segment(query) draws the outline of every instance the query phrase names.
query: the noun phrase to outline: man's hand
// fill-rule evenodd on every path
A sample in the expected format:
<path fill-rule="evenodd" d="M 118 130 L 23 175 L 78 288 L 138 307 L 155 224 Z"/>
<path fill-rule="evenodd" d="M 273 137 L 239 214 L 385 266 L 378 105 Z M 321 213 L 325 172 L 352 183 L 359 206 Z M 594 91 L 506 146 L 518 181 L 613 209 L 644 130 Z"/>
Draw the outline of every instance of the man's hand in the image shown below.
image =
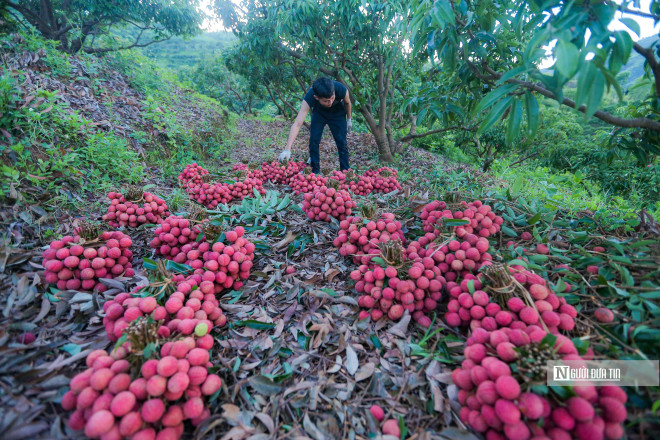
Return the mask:
<path fill-rule="evenodd" d="M 351 132 L 352 130 L 352 119 L 348 118 L 350 119 L 347 119 L 347 132 Z"/>
<path fill-rule="evenodd" d="M 289 160 L 291 156 L 291 151 L 286 149 L 282 151 L 282 152 L 279 156 L 278 160 L 281 162 Z"/>

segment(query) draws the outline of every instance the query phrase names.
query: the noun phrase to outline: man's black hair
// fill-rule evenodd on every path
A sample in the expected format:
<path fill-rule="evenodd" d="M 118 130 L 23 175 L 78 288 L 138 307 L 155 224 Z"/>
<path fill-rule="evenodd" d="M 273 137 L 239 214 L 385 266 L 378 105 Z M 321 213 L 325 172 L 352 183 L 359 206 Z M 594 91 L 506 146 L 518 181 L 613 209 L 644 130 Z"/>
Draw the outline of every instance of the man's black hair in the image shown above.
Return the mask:
<path fill-rule="evenodd" d="M 330 98 L 334 94 L 335 90 L 333 81 L 326 77 L 322 77 L 315 80 L 312 86 L 315 95 L 319 98 Z"/>

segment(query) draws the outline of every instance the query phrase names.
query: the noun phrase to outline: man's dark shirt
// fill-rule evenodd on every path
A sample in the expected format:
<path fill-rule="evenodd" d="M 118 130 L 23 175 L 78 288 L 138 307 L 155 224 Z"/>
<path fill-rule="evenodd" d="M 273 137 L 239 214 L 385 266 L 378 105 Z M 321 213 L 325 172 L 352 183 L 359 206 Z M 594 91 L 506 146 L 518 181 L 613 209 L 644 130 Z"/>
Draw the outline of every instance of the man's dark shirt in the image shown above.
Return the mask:
<path fill-rule="evenodd" d="M 313 88 L 309 88 L 304 97 L 305 100 L 313 111 L 317 111 L 321 114 L 329 114 L 327 115 L 335 114 L 339 112 L 345 112 L 344 105 L 344 99 L 346 95 L 347 89 L 344 85 L 336 81 L 333 81 L 335 90 L 335 99 L 332 106 L 328 108 L 321 105 L 314 97 L 314 93 Z"/>

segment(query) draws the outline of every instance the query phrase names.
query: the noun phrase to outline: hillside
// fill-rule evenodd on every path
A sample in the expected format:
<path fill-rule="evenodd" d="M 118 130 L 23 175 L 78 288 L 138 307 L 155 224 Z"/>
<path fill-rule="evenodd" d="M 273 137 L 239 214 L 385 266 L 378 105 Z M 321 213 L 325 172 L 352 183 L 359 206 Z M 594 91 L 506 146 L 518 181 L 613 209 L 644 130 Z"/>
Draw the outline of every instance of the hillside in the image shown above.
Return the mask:
<path fill-rule="evenodd" d="M 181 67 L 191 67 L 198 63 L 206 57 L 211 56 L 215 53 L 229 47 L 235 40 L 234 34 L 228 32 L 205 32 L 192 38 L 186 39 L 179 37 L 174 37 L 169 40 L 143 48 L 142 53 L 151 59 L 161 67 L 166 67 L 175 70 Z"/>
<path fill-rule="evenodd" d="M 628 78 L 625 84 L 625 87 L 630 87 L 636 80 L 644 75 L 644 65 L 645 59 L 639 54 L 633 50 L 627 64 L 622 67 L 621 72 L 629 72 Z M 638 43 L 644 47 L 650 47 L 654 42 L 658 40 L 658 35 L 644 38 L 639 40 Z"/>
<path fill-rule="evenodd" d="M 400 145 L 393 163 L 379 163 L 372 134 L 350 132 L 347 138 L 354 175 L 337 172 L 337 148 L 326 130 L 321 146 L 322 176 L 304 172 L 309 134 L 304 127 L 294 145 L 292 162 L 275 163 L 291 125 L 280 117 L 245 117 L 228 112 L 216 101 L 186 89 L 151 59 L 130 51 L 102 58 L 64 55 L 35 35 L 0 36 L 3 68 L 0 78 L 0 148 L 3 175 L 0 210 L 3 233 L 0 264 L 0 430 L 3 440 L 98 438 L 169 438 L 268 439 L 272 438 L 476 440 L 481 434 L 467 426 L 468 419 L 487 430 L 480 412 L 496 411 L 480 401 L 475 389 L 484 391 L 498 408 L 494 424 L 521 413 L 513 403 L 523 389 L 539 417 L 523 414 L 530 426 L 538 426 L 546 408 L 582 427 L 564 407 L 573 396 L 586 396 L 575 404 L 595 421 L 636 440 L 660 433 L 654 407 L 660 399 L 659 387 L 609 387 L 608 391 L 549 389 L 533 369 L 558 356 L 576 358 L 655 359 L 659 358 L 660 224 L 644 210 L 592 196 L 587 181 L 539 169 L 501 178 L 412 145 Z M 180 41 L 169 47 L 153 45 L 153 56 L 169 67 L 191 62 L 199 53 L 182 54 Z M 230 39 L 217 34 L 195 42 L 201 52 Z M 95 223 L 105 234 L 83 224 L 84 219 Z"/>

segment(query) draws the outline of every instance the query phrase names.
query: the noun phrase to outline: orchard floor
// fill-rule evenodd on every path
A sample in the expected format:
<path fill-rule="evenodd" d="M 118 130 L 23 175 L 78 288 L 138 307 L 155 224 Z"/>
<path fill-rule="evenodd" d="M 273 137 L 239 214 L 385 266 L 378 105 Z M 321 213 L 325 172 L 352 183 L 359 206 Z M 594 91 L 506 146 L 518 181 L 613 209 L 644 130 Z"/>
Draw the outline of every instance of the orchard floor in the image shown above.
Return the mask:
<path fill-rule="evenodd" d="M 266 233 L 246 235 L 249 239 L 264 240 L 270 249 L 257 255 L 249 282 L 236 295 L 225 294 L 220 300 L 229 324 L 212 332 L 216 340 L 211 359 L 224 382 L 221 395 L 211 406 L 212 416 L 195 430 L 187 429 L 186 438 L 253 439 L 350 439 L 370 438 L 381 429 L 368 410 L 374 403 L 385 409 L 385 418 L 402 417 L 410 439 L 477 439 L 458 420 L 457 388 L 451 383 L 449 359 L 461 355 L 465 339 L 436 319 L 429 331 L 412 322 L 407 314 L 396 324 L 384 318 L 376 323 L 359 323 L 357 317 L 359 309 L 349 276 L 355 266 L 331 245 L 338 228 L 323 222 L 310 222 L 300 210 L 290 209 L 261 220 Z M 0 254 L 0 430 L 3 440 L 82 437 L 66 428 L 67 415 L 57 403 L 72 376 L 83 369 L 85 356 L 97 348 L 109 348 L 98 310 L 107 299 L 146 281 L 141 263 L 143 257 L 151 257 L 151 230 L 131 232 L 134 239 L 136 276 L 132 279 L 121 278 L 109 281 L 110 289 L 102 294 L 68 291 L 52 295 L 44 286 L 39 248 L 48 242 L 26 234 L 20 247 L 10 247 L 8 237 Z M 433 168 L 449 174 L 464 170 L 464 166 L 440 162 L 432 153 L 410 149 L 399 161 L 416 181 L 402 181 L 403 189 L 393 196 L 369 197 L 383 208 L 393 209 L 409 229 L 421 224 L 413 214 L 429 197 L 419 182 Z M 283 121 L 269 122 L 238 120 L 236 146 L 227 161 L 211 171 L 226 171 L 230 162 L 250 163 L 275 158 L 288 134 L 289 124 Z M 352 165 L 365 168 L 374 162 L 376 147 L 370 135 L 348 134 Z M 337 167 L 336 148 L 327 131 L 321 145 L 322 168 Z M 61 213 L 59 234 L 71 233 L 77 217 L 87 214 L 99 219 L 102 213 Z M 148 182 L 158 186 L 150 192 L 167 195 L 177 183 L 158 179 L 158 170 L 152 170 Z M 307 132 L 303 129 L 294 148 L 296 159 L 306 159 Z M 6 211 L 3 225 L 14 239 L 21 231 Z M 18 335 L 26 330 L 35 333 L 37 340 L 28 346 L 18 343 Z M 294 196 L 287 187 L 268 184 L 268 189 L 276 189 L 299 204 L 302 196 Z M 487 176 L 473 172 L 487 186 L 503 185 Z M 291 264 L 297 271 L 287 276 L 284 269 Z M 284 228 L 268 228 L 275 223 Z"/>

